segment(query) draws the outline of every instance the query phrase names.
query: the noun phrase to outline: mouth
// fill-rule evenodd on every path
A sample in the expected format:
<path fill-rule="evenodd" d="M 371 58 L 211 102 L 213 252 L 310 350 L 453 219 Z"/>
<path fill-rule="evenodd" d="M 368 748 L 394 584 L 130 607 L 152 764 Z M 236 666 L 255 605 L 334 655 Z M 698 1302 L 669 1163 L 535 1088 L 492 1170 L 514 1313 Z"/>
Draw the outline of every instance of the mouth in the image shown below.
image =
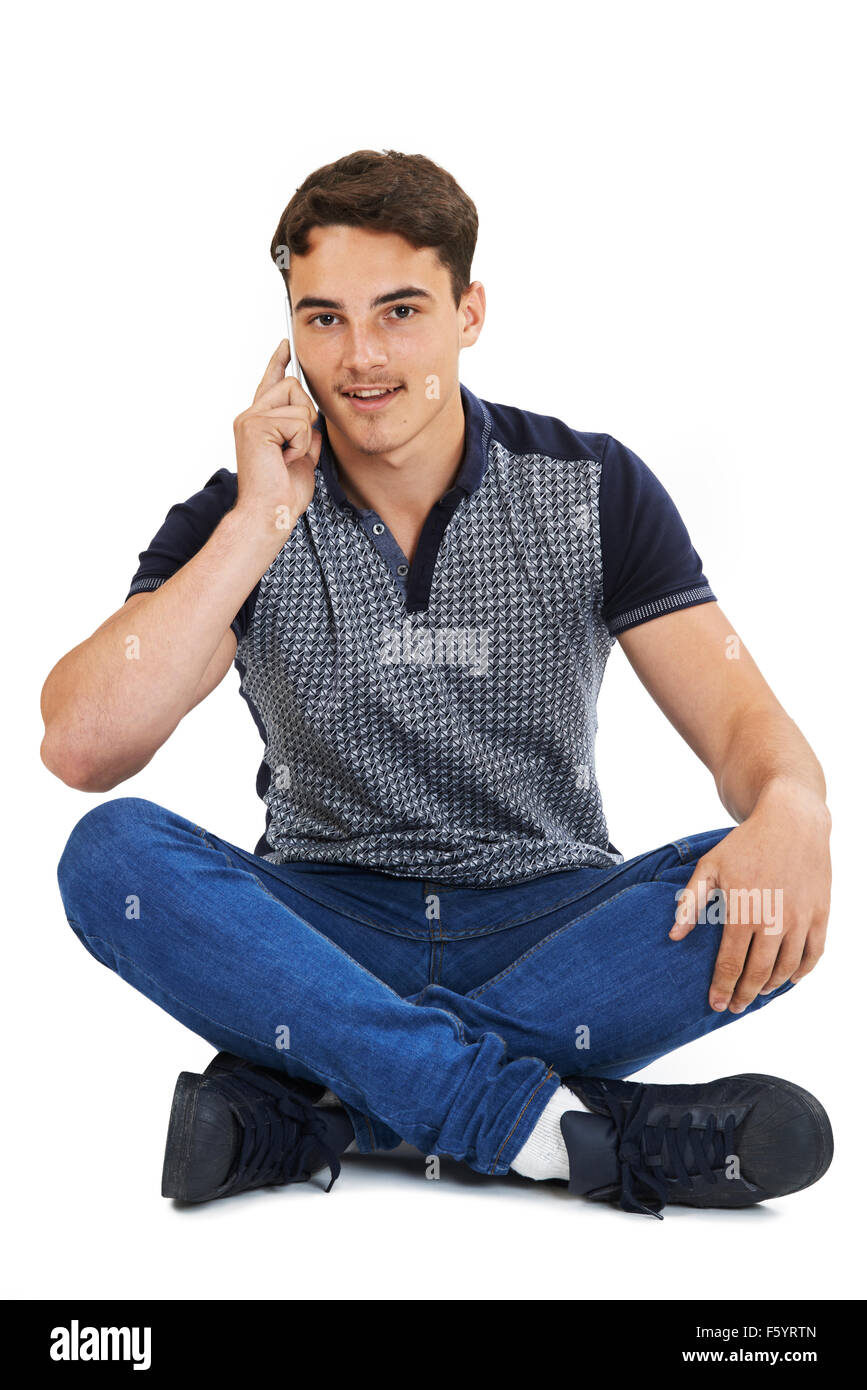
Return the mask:
<path fill-rule="evenodd" d="M 366 413 L 384 408 L 391 401 L 404 389 L 402 386 L 391 387 L 352 388 L 341 393 L 353 409 Z"/>

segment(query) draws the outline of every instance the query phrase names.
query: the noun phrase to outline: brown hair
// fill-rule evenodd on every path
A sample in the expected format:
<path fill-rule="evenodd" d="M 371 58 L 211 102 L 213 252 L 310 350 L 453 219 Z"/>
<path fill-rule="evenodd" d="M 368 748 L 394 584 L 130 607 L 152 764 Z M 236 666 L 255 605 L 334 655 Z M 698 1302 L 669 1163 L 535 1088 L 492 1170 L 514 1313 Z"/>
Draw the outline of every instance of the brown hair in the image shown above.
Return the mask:
<path fill-rule="evenodd" d="M 288 286 L 286 253 L 304 255 L 308 250 L 308 232 L 315 226 L 346 225 L 399 234 L 417 248 L 434 247 L 442 265 L 449 271 L 456 306 L 471 283 L 471 269 L 478 231 L 477 207 L 449 173 L 422 154 L 408 155 L 395 151 L 360 150 L 342 157 L 310 174 L 296 191 L 281 216 L 271 244 L 271 256 Z"/>

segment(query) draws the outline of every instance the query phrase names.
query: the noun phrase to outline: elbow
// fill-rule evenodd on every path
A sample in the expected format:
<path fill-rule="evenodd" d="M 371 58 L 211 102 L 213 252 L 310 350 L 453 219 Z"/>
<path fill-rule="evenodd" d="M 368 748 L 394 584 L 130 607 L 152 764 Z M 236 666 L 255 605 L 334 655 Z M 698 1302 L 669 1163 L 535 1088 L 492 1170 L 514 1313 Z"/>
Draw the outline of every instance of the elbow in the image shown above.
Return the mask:
<path fill-rule="evenodd" d="M 79 791 L 97 793 L 109 791 L 123 779 L 110 776 L 107 769 L 82 750 L 75 747 L 68 737 L 57 735 L 49 726 L 40 746 L 40 757 L 46 768 L 68 786 Z"/>

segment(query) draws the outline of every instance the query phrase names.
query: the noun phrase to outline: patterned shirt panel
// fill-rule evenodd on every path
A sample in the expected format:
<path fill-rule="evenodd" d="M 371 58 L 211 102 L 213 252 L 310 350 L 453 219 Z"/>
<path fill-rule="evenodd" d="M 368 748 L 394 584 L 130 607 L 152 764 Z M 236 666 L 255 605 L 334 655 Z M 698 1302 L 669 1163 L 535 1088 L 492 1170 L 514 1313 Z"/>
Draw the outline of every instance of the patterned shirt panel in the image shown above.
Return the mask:
<path fill-rule="evenodd" d="M 594 760 L 599 688 L 615 635 L 630 625 L 714 598 L 673 502 L 643 461 L 609 436 L 579 434 L 557 420 L 482 401 L 462 386 L 467 443 L 455 485 L 432 511 L 411 566 L 377 513 L 352 506 L 343 494 L 322 415 L 323 449 L 312 501 L 234 622 L 241 689 L 264 740 L 264 752 L 257 787 L 266 805 L 266 832 L 256 851 L 274 863 L 302 860 L 346 864 L 450 884 L 502 885 L 565 869 L 616 865 L 624 858 L 609 840 Z M 236 496 L 235 476 L 221 470 L 198 496 L 175 507 L 142 561 L 130 593 L 156 587 L 203 543 Z"/>

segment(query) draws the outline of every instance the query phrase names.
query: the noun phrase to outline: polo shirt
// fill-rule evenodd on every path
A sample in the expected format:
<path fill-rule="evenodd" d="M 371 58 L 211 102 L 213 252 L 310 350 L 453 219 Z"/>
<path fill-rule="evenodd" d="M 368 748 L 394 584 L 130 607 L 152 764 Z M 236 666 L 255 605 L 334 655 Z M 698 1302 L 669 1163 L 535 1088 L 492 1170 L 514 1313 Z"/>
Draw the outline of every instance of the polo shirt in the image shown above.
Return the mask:
<path fill-rule="evenodd" d="M 265 744 L 256 788 L 266 807 L 266 828 L 255 852 L 277 864 L 298 860 L 351 865 L 453 885 L 500 886 L 567 869 L 616 865 L 624 858 L 609 838 L 594 762 L 598 694 L 610 649 L 621 632 L 664 614 L 715 599 L 682 519 L 667 491 L 640 457 L 611 435 L 576 431 L 560 419 L 480 399 L 461 383 L 465 428 L 463 456 L 453 483 L 426 517 L 412 564 L 375 510 L 357 507 L 344 495 L 321 410 L 322 447 L 311 503 L 233 621 L 240 688 Z M 172 507 L 141 559 L 127 596 L 159 587 L 200 549 L 237 498 L 237 475 L 221 467 L 194 496 Z"/>

